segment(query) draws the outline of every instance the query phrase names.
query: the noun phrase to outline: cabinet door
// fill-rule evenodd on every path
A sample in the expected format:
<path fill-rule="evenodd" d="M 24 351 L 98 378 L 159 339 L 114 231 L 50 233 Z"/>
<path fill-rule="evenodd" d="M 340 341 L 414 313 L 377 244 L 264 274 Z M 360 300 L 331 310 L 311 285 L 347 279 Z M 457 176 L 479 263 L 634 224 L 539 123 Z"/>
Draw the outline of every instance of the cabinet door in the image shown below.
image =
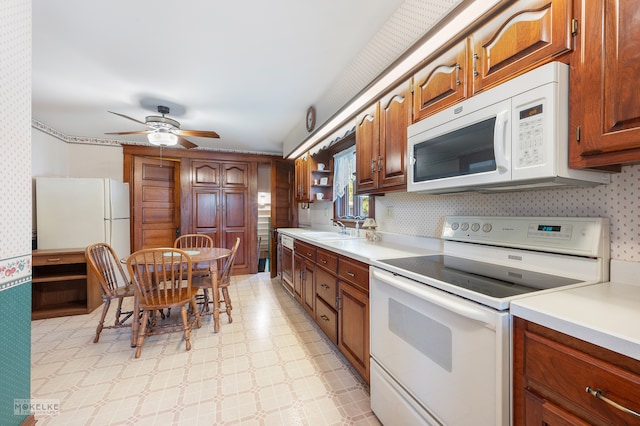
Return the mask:
<path fill-rule="evenodd" d="M 287 247 L 282 247 L 280 262 L 281 271 L 282 275 L 282 279 L 290 289 L 293 287 L 293 255 L 292 250 Z"/>
<path fill-rule="evenodd" d="M 613 0 L 582 0 L 579 4 L 583 18 L 576 42 L 576 53 L 571 63 L 570 154 L 570 166 L 575 167 L 593 167 L 636 162 L 640 161 L 640 90 L 637 82 L 640 72 L 640 9 L 638 2 Z"/>
<path fill-rule="evenodd" d="M 344 281 L 340 280 L 339 285 L 338 336 L 338 346 L 341 351 L 366 381 L 369 382 L 369 307 L 368 294 L 364 292 Z"/>
<path fill-rule="evenodd" d="M 222 204 L 222 226 L 221 233 L 222 235 L 220 243 L 227 248 L 231 248 L 235 242 L 236 238 L 240 236 L 241 240 L 234 262 L 234 274 L 250 273 L 249 239 L 250 233 L 250 221 L 249 202 L 247 190 L 243 189 L 225 189 L 221 190 Z"/>
<path fill-rule="evenodd" d="M 305 261 L 302 269 L 303 273 L 302 280 L 302 303 L 304 308 L 310 315 L 314 316 L 315 306 L 315 264 L 309 261 Z"/>
<path fill-rule="evenodd" d="M 215 245 L 219 245 L 220 211 L 220 194 L 219 190 L 213 190 L 205 188 L 196 187 L 192 189 L 192 221 L 194 233 L 203 233 L 213 238 Z"/>
<path fill-rule="evenodd" d="M 222 164 L 222 176 L 221 178 L 223 187 L 228 188 L 247 188 L 248 186 L 249 177 L 248 164 L 244 163 L 238 163 L 226 162 Z"/>
<path fill-rule="evenodd" d="M 296 201 L 301 202 L 306 202 L 310 201 L 309 166 L 308 157 L 301 157 L 295 160 L 295 179 L 296 197 Z"/>
<path fill-rule="evenodd" d="M 194 160 L 191 164 L 192 178 L 192 186 L 197 186 L 220 187 L 220 163 L 212 161 L 198 161 Z"/>
<path fill-rule="evenodd" d="M 411 85 L 409 80 L 401 85 L 380 100 L 380 128 L 378 165 L 378 187 L 400 189 L 406 188 L 406 162 L 407 128 L 411 121 Z"/>
<path fill-rule="evenodd" d="M 469 44 L 469 39 L 465 39 L 453 46 L 446 52 L 431 62 L 424 68 L 414 75 L 413 114 L 413 121 L 416 122 L 432 114 L 468 97 L 467 75 L 471 73 L 468 66 L 470 57 Z"/>
<path fill-rule="evenodd" d="M 298 254 L 294 254 L 293 269 L 293 286 L 294 294 L 300 301 L 302 297 L 302 284 L 303 274 L 302 276 L 304 265 L 304 258 Z"/>
<path fill-rule="evenodd" d="M 377 102 L 358 117 L 356 127 L 356 193 L 366 193 L 378 187 L 378 166 L 380 129 L 379 126 L 379 103 Z"/>
<path fill-rule="evenodd" d="M 571 21 L 571 0 L 519 0 L 471 35 L 473 46 L 472 66 L 473 80 L 473 94 L 552 60 L 555 57 L 572 49 Z"/>

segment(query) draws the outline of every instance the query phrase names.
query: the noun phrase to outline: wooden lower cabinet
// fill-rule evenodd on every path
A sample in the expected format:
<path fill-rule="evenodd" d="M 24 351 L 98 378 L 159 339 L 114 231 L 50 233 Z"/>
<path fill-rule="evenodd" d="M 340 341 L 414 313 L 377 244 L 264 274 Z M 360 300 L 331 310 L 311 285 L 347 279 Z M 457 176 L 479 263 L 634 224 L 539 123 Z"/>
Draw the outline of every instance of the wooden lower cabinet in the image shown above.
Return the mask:
<path fill-rule="evenodd" d="M 369 332 L 369 298 L 368 293 L 361 288 L 340 279 L 338 287 L 339 308 L 338 311 L 338 347 L 344 355 L 365 380 L 369 383 L 369 363 L 370 359 Z"/>
<path fill-rule="evenodd" d="M 640 361 L 625 356 L 514 316 L 513 363 L 513 425 L 640 425 L 640 418 L 626 412 L 606 402 L 604 397 L 636 412 L 640 412 Z M 588 387 L 599 394 L 604 398 L 599 398 L 588 391 Z"/>
<path fill-rule="evenodd" d="M 88 271 L 84 250 L 51 249 L 49 250 L 36 250 L 32 252 L 33 275 L 32 280 L 32 320 L 90 313 L 102 304 L 102 292 L 97 281 Z"/>
<path fill-rule="evenodd" d="M 365 381 L 369 384 L 369 284 L 368 265 L 350 258 L 342 256 L 327 250 L 295 239 L 294 245 L 293 276 L 294 296 L 311 316 L 328 337 L 339 349 Z"/>
<path fill-rule="evenodd" d="M 281 277 L 288 289 L 293 290 L 293 252 L 290 248 L 282 246 L 280 254 L 279 261 Z"/>

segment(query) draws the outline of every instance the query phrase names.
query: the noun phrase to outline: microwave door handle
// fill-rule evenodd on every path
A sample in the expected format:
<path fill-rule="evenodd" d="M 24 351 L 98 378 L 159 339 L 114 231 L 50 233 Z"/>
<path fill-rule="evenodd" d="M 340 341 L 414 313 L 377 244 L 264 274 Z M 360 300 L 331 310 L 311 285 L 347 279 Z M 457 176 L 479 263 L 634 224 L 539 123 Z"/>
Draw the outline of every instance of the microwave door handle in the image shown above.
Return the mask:
<path fill-rule="evenodd" d="M 505 153 L 506 139 L 506 130 L 509 117 L 509 111 L 505 110 L 497 114 L 494 133 L 495 134 L 494 143 L 494 152 L 496 160 L 496 166 L 499 172 L 505 173 L 509 170 L 509 163 Z"/>

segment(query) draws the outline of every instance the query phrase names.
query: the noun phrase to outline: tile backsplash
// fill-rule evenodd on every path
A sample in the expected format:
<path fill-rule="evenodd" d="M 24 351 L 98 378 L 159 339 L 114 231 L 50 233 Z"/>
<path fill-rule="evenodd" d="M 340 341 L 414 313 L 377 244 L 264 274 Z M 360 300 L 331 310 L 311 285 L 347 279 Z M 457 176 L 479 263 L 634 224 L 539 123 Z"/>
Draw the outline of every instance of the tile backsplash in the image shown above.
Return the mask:
<path fill-rule="evenodd" d="M 445 215 L 520 216 L 553 216 L 608 217 L 611 225 L 611 257 L 615 259 L 638 262 L 640 258 L 640 228 L 639 222 L 640 180 L 640 165 L 624 166 L 621 172 L 613 175 L 611 184 L 588 188 L 549 189 L 489 194 L 473 193 L 453 195 L 430 195 L 414 193 L 391 193 L 384 196 L 376 197 L 375 205 L 376 217 L 380 231 L 402 234 L 439 238 Z M 312 203 L 306 212 L 299 209 L 301 224 L 311 226 L 326 225 L 328 221 L 326 204 L 332 203 Z"/>

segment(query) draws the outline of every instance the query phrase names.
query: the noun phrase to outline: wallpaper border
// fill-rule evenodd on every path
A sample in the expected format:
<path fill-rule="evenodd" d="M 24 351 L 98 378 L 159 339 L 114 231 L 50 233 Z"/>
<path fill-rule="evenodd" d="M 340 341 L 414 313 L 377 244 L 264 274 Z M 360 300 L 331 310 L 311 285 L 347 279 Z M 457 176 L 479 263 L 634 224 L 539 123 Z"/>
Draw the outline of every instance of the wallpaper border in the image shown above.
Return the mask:
<path fill-rule="evenodd" d="M 0 260 L 0 292 L 32 281 L 32 255 L 26 255 Z"/>

